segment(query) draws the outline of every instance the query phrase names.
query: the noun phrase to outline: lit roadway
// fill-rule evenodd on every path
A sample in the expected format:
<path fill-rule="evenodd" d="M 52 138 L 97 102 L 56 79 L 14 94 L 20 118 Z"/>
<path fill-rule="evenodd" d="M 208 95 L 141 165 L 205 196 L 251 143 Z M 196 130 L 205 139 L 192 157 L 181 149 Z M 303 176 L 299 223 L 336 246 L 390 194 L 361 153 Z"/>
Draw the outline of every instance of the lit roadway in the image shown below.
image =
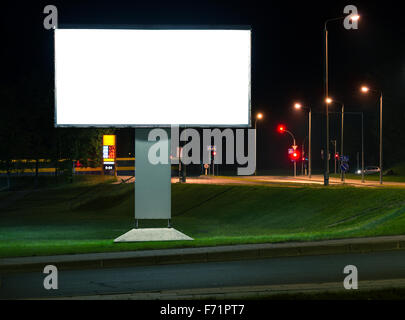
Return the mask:
<path fill-rule="evenodd" d="M 312 179 L 310 179 L 306 176 L 298 176 L 294 178 L 293 176 L 241 176 L 221 177 L 223 176 L 215 177 L 209 176 L 191 177 L 187 177 L 186 181 L 187 183 L 208 184 L 305 184 L 324 185 L 324 180 L 323 175 L 312 175 Z M 344 184 L 346 185 L 370 187 L 381 187 L 388 186 L 405 187 L 405 183 L 399 182 L 385 182 L 381 186 L 378 181 L 366 181 L 362 184 L 361 180 L 351 179 L 345 179 Z M 342 185 L 340 178 L 330 177 L 330 185 Z M 178 182 L 178 178 L 172 178 L 172 182 Z"/>
<path fill-rule="evenodd" d="M 43 280 L 45 276 L 42 272 L 30 273 L 13 273 L 1 275 L 0 298 L 73 297 L 112 294 L 120 294 L 142 292 L 141 297 L 151 292 L 158 292 L 166 290 L 176 290 L 198 288 L 226 288 L 238 286 L 289 285 L 335 283 L 342 287 L 344 278 L 343 270 L 346 265 L 354 265 L 358 268 L 359 286 L 360 291 L 363 283 L 372 283 L 376 280 L 399 279 L 405 279 L 405 251 L 390 251 L 362 254 L 347 254 L 274 258 L 262 260 L 251 260 L 223 262 L 180 264 L 87 270 L 59 271 L 59 289 L 47 291 L 43 287 Z M 390 281 L 395 284 L 402 280 Z"/>

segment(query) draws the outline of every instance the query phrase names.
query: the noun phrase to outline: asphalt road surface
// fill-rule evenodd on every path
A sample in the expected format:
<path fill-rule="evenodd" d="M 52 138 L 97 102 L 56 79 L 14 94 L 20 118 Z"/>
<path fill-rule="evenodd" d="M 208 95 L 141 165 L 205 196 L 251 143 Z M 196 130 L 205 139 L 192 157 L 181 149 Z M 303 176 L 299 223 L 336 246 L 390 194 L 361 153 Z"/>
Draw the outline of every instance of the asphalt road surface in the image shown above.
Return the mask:
<path fill-rule="evenodd" d="M 43 281 L 46 275 L 41 272 L 31 273 L 17 273 L 1 275 L 0 292 L 0 299 L 83 296 L 89 295 L 148 292 L 167 290 L 224 287 L 315 283 L 342 282 L 346 275 L 342 272 L 346 265 L 354 265 L 358 268 L 359 286 L 361 290 L 361 280 L 405 279 L 405 251 L 392 251 L 375 253 L 313 256 L 291 257 L 225 262 L 133 267 L 87 270 L 60 271 L 58 279 L 58 290 L 44 290 Z"/>
<path fill-rule="evenodd" d="M 307 184 L 324 185 L 324 180 L 322 175 L 313 175 L 311 179 L 306 176 L 298 176 L 294 178 L 293 176 L 241 176 L 223 177 L 201 176 L 197 178 L 187 178 L 187 183 L 208 184 L 289 184 Z M 344 184 L 361 187 L 382 187 L 386 186 L 405 187 L 405 183 L 401 182 L 385 182 L 381 186 L 378 181 L 365 180 L 363 184 L 361 180 L 351 179 L 345 179 Z M 339 185 L 343 184 L 339 178 L 330 177 L 330 185 Z M 178 178 L 172 178 L 172 182 L 178 182 Z"/>

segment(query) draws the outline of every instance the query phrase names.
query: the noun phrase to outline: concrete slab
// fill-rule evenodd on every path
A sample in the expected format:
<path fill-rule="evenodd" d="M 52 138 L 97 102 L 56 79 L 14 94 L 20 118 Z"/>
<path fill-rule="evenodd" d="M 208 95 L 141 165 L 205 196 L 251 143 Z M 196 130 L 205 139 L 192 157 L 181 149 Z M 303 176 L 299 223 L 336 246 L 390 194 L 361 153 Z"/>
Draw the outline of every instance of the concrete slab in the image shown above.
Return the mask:
<path fill-rule="evenodd" d="M 122 235 L 114 240 L 114 242 L 135 242 L 156 241 L 167 241 L 190 240 L 194 240 L 188 236 L 173 228 L 140 228 L 138 229 L 133 229 Z"/>

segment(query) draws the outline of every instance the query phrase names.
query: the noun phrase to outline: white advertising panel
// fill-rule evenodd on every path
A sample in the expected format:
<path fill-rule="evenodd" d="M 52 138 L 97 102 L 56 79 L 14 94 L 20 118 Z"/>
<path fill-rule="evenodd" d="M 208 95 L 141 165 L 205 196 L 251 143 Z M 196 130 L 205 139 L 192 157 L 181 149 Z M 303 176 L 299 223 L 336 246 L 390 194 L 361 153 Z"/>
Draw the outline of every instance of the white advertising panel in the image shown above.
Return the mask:
<path fill-rule="evenodd" d="M 55 29 L 55 95 L 56 103 L 55 126 L 118 126 L 138 127 L 178 125 L 201 126 L 250 126 L 250 84 L 251 34 L 250 30 L 226 30 L 114 29 Z"/>

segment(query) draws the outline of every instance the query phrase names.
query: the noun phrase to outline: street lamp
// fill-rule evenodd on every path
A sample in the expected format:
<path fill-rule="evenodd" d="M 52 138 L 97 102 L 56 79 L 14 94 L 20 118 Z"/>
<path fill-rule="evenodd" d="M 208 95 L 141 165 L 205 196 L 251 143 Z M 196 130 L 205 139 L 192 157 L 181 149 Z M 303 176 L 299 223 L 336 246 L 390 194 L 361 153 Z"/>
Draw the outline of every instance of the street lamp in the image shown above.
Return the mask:
<path fill-rule="evenodd" d="M 308 174 L 310 180 L 312 176 L 312 160 L 311 141 L 311 135 L 312 129 L 311 131 L 312 123 L 312 114 L 311 107 L 304 107 L 299 103 L 295 103 L 294 106 L 294 108 L 298 110 L 303 109 L 308 110 L 308 135 L 309 139 L 308 152 Z"/>
<path fill-rule="evenodd" d="M 341 146 L 340 155 L 342 158 L 343 154 L 344 148 L 343 149 L 344 143 L 344 104 L 345 103 L 334 100 L 330 99 L 332 98 L 327 98 L 326 101 L 329 104 L 336 103 L 341 105 Z M 344 178 L 345 179 L 343 170 L 341 170 L 341 181 L 344 182 Z M 342 163 L 341 161 L 340 163 Z M 328 162 L 329 164 L 329 161 Z"/>
<path fill-rule="evenodd" d="M 286 129 L 286 126 L 282 125 L 279 125 L 277 129 L 281 133 L 287 132 L 292 138 L 293 140 L 294 158 L 296 158 L 298 154 L 296 151 L 297 145 L 296 146 L 296 141 L 294 136 L 293 133 Z M 296 160 L 292 160 L 294 161 L 294 177 L 296 177 Z"/>
<path fill-rule="evenodd" d="M 257 120 L 259 120 L 263 119 L 263 114 L 261 113 L 259 113 L 256 115 L 254 128 L 255 130 L 255 177 L 257 174 L 257 169 L 256 171 L 257 163 L 257 138 L 256 140 L 257 132 L 256 128 L 257 124 Z"/>
<path fill-rule="evenodd" d="M 367 93 L 370 91 L 379 94 L 380 98 L 380 134 L 379 138 L 380 142 L 379 151 L 379 163 L 380 171 L 380 184 L 384 183 L 383 182 L 383 148 L 382 133 L 382 129 L 383 109 L 383 95 L 381 90 L 373 90 L 366 86 L 362 86 L 361 88 L 361 92 L 363 93 Z"/>
<path fill-rule="evenodd" d="M 329 185 L 329 109 L 329 102 L 327 101 L 329 96 L 328 85 L 328 32 L 327 25 L 329 22 L 341 20 L 346 18 L 346 16 L 341 16 L 343 17 L 334 18 L 326 20 L 324 24 L 324 32 L 325 54 L 325 88 L 326 110 L 326 166 L 324 176 L 324 184 L 325 186 Z M 360 17 L 359 15 L 351 15 L 350 20 L 354 21 L 358 21 Z"/>

